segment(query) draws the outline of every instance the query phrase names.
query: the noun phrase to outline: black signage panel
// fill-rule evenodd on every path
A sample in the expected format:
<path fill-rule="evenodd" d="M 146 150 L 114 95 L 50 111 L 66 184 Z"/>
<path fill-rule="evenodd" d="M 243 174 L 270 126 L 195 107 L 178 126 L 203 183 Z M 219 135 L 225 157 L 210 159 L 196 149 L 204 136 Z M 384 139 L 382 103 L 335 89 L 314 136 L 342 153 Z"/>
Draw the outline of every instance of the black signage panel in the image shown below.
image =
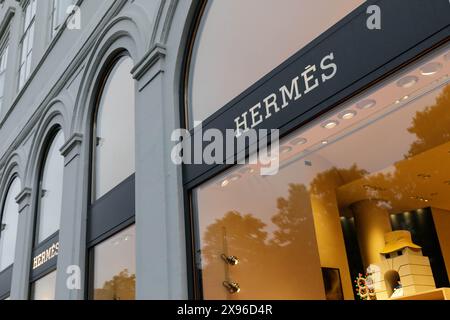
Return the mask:
<path fill-rule="evenodd" d="M 11 284 L 12 276 L 13 266 L 11 266 L 4 270 L 0 273 L 0 300 L 6 299 L 9 295 Z"/>
<path fill-rule="evenodd" d="M 312 42 L 209 118 L 203 123 L 201 132 L 197 127 L 191 134 L 195 142 L 203 139 L 195 136 L 209 129 L 219 129 L 224 135 L 227 129 L 240 130 L 244 132 L 248 129 L 279 129 L 282 135 L 320 115 L 352 95 L 397 69 L 427 50 L 447 40 L 450 35 L 450 2 L 445 0 L 422 1 L 424 0 L 381 0 L 368 1 Z M 188 187 L 192 187 L 214 174 L 224 169 L 224 166 L 200 164 L 187 164 L 184 171 L 184 180 Z M 367 12 L 367 8 L 374 4 L 379 6 L 381 15 L 381 30 L 367 28 L 367 22 L 370 16 Z M 240 139 L 238 130 L 235 138 Z M 203 148 L 209 143 L 203 142 Z"/>
<path fill-rule="evenodd" d="M 31 261 L 31 280 L 32 282 L 40 278 L 50 272 L 56 269 L 57 262 L 57 258 L 59 251 L 59 232 L 57 232 L 42 243 L 38 247 L 34 249 Z"/>

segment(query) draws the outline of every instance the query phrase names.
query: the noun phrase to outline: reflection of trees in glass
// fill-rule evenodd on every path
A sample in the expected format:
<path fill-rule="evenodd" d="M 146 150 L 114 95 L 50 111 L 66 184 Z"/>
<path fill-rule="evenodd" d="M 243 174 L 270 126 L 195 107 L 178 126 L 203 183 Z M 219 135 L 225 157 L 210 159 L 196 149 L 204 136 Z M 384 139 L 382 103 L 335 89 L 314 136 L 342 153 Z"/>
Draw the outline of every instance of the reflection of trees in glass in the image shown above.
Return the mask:
<path fill-rule="evenodd" d="M 128 270 L 126 269 L 117 275 L 113 277 L 113 279 L 104 283 L 103 288 L 99 289 L 95 289 L 94 296 L 95 300 L 135 300 L 135 288 L 136 278 L 135 274 L 130 275 Z"/>
<path fill-rule="evenodd" d="M 449 110 L 450 104 L 450 84 L 444 88 L 442 93 L 436 100 L 435 105 L 427 107 L 423 112 L 417 112 L 413 120 L 412 126 L 407 131 L 417 136 L 417 139 L 411 146 L 407 157 L 412 157 L 432 148 L 436 147 L 446 142 L 450 141 L 450 114 Z"/>
<path fill-rule="evenodd" d="M 272 221 L 278 228 L 274 233 L 274 237 L 271 241 L 273 245 L 284 246 L 297 243 L 295 241 L 308 240 L 303 238 L 305 233 L 302 230 L 302 225 L 309 217 L 309 213 L 312 211 L 306 206 L 310 202 L 309 198 L 309 194 L 305 186 L 300 184 L 289 184 L 289 193 L 287 199 L 282 197 L 277 199 L 277 203 L 278 213 L 272 217 Z"/>
<path fill-rule="evenodd" d="M 208 226 L 203 238 L 202 256 L 204 260 L 203 269 L 204 290 L 208 299 L 223 298 L 224 289 L 221 283 L 230 276 L 245 287 L 239 296 L 247 295 L 256 299 L 268 298 L 286 299 L 316 297 L 323 292 L 314 288 L 321 285 L 316 276 L 321 276 L 314 236 L 314 227 L 311 208 L 306 205 L 310 203 L 308 191 L 304 185 L 292 184 L 289 188 L 289 193 L 287 198 L 280 197 L 277 201 L 277 212 L 272 216 L 272 221 L 276 227 L 272 237 L 268 238 L 268 234 L 265 230 L 266 224 L 252 214 L 244 214 L 234 211 L 229 212 L 221 219 L 217 219 L 215 223 Z M 238 266 L 228 267 L 221 258 L 221 254 L 237 256 L 240 261 Z"/>

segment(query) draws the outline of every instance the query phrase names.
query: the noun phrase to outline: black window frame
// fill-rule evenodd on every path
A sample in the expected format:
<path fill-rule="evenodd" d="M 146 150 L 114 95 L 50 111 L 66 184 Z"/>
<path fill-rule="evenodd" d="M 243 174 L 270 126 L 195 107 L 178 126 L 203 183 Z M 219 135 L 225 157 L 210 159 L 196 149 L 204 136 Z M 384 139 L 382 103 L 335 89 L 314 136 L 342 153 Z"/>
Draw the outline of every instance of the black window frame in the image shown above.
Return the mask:
<path fill-rule="evenodd" d="M 368 60 L 361 54 L 359 61 L 349 56 L 340 57 L 340 65 L 348 66 L 355 62 L 357 77 L 353 82 L 346 81 L 342 84 L 336 85 L 338 91 L 332 95 L 328 95 L 294 117 L 286 112 L 281 112 L 276 121 L 274 117 L 259 126 L 265 129 L 276 128 L 280 130 L 280 139 L 311 122 L 323 114 L 331 110 L 385 79 L 405 66 L 412 63 L 431 51 L 448 42 L 450 38 L 450 24 L 447 16 L 447 25 L 442 25 L 448 11 L 448 1 L 440 0 L 433 2 L 426 10 L 420 0 L 403 1 L 375 0 L 368 0 L 357 8 L 262 78 L 220 109 L 208 117 L 201 125 L 203 132 L 209 128 L 217 128 L 222 132 L 226 129 L 236 129 L 232 125 L 236 115 L 240 116 L 248 105 L 242 105 L 241 101 L 248 96 L 257 95 L 259 89 L 267 87 L 272 79 L 299 61 L 306 67 L 311 59 L 302 59 L 317 51 L 319 57 L 325 56 L 323 47 L 328 47 L 329 52 L 335 50 L 345 52 L 348 47 L 364 48 L 364 46 L 372 50 L 375 45 L 384 59 L 378 66 L 371 62 L 372 55 L 378 54 L 367 50 L 361 50 L 365 53 L 369 52 Z M 188 293 L 190 299 L 203 300 L 202 283 L 202 272 L 199 266 L 200 261 L 198 244 L 199 235 L 197 217 L 193 204 L 193 190 L 234 166 L 229 164 L 211 165 L 184 164 L 183 169 L 183 187 L 187 252 Z M 182 68 L 179 91 L 179 98 L 181 127 L 189 130 L 193 138 L 200 128 L 190 128 L 187 115 L 189 114 L 188 87 L 189 72 L 192 50 L 207 0 L 200 0 L 190 13 L 191 20 Z M 382 30 L 369 30 L 366 25 L 367 8 L 372 5 L 380 6 L 382 14 Z M 410 40 L 399 37 L 405 29 L 414 30 L 414 21 L 422 21 L 425 14 L 432 17 L 429 28 L 434 30 L 427 33 L 411 33 Z M 383 32 L 383 28 L 391 28 L 394 26 L 404 26 L 389 34 L 382 43 L 378 33 Z M 392 56 L 390 49 L 393 43 L 400 54 Z M 338 42 L 337 33 L 341 32 L 340 39 L 345 38 L 344 42 Z M 365 41 L 359 42 L 352 41 L 354 37 Z M 249 147 L 245 151 L 249 156 Z"/>

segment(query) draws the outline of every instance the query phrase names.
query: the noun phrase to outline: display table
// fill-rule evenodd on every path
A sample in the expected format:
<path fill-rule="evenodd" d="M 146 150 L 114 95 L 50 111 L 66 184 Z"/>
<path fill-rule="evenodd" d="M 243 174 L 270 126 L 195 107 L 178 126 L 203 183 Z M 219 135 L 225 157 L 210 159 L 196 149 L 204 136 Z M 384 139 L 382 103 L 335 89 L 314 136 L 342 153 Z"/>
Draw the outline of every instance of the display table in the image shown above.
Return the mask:
<path fill-rule="evenodd" d="M 390 299 L 393 300 L 450 300 L 450 288 L 439 288 L 441 289 L 430 290 L 432 291 L 427 291 L 419 293 L 413 295 L 396 298 Z"/>

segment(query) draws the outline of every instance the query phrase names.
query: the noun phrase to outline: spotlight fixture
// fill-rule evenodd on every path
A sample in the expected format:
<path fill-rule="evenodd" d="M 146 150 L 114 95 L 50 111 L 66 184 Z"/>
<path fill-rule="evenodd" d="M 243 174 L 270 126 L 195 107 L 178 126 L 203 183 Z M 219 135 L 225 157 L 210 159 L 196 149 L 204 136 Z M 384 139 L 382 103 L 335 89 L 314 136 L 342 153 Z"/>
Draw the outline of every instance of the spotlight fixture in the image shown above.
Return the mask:
<path fill-rule="evenodd" d="M 407 76 L 397 81 L 397 86 L 405 89 L 413 87 L 419 80 L 416 76 Z"/>
<path fill-rule="evenodd" d="M 430 76 L 435 74 L 439 72 L 442 69 L 443 65 L 437 62 L 432 62 L 427 64 L 421 68 L 420 69 L 421 74 L 425 76 Z"/>
<path fill-rule="evenodd" d="M 402 100 L 406 100 L 409 99 L 409 96 L 407 95 L 403 97 Z"/>
<path fill-rule="evenodd" d="M 307 143 L 307 139 L 303 138 L 296 138 L 291 141 L 292 146 L 293 145 L 296 146 L 303 145 Z"/>
<path fill-rule="evenodd" d="M 363 100 L 356 105 L 358 109 L 363 110 L 369 109 L 375 106 L 376 105 L 376 101 L 374 100 Z"/>
<path fill-rule="evenodd" d="M 228 290 L 230 294 L 234 294 L 239 293 L 241 289 L 240 288 L 239 284 L 234 282 L 225 281 L 224 280 L 223 285 Z"/>
<path fill-rule="evenodd" d="M 324 140 L 320 143 L 323 145 L 327 145 L 329 142 L 326 140 Z"/>
<path fill-rule="evenodd" d="M 334 129 L 337 125 L 338 127 L 339 122 L 334 120 L 330 120 L 332 121 L 328 121 L 322 124 L 322 127 L 326 129 Z"/>
<path fill-rule="evenodd" d="M 349 120 L 353 118 L 357 115 L 356 111 L 350 110 L 346 110 L 339 114 L 339 118 L 343 120 Z"/>
<path fill-rule="evenodd" d="M 235 256 L 227 256 L 224 254 L 222 254 L 221 257 L 226 263 L 232 266 L 236 266 L 239 262 L 239 259 Z"/>

